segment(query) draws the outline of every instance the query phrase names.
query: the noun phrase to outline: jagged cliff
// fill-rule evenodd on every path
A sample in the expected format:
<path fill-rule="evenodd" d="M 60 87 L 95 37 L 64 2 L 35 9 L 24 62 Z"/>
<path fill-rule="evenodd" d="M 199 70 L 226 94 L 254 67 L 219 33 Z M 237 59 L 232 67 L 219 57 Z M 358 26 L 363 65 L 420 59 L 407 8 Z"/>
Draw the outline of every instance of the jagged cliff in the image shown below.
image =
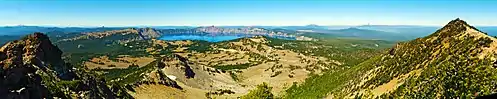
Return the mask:
<path fill-rule="evenodd" d="M 0 67 L 0 98 L 4 99 L 19 98 L 23 99 L 26 98 L 52 98 L 56 97 L 63 98 L 112 98 L 119 98 L 130 97 L 117 86 L 108 86 L 105 80 L 97 77 L 90 73 L 81 70 L 75 69 L 69 64 L 64 62 L 61 58 L 62 51 L 52 44 L 48 37 L 44 34 L 40 33 L 34 33 L 23 38 L 9 43 L 0 48 Z"/>

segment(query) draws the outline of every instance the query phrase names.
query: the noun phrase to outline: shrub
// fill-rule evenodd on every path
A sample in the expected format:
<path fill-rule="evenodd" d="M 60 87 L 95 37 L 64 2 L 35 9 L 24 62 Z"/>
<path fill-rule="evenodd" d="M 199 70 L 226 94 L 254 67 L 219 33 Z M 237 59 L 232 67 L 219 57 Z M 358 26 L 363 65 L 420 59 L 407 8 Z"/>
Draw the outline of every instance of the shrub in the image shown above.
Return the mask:
<path fill-rule="evenodd" d="M 259 85 L 255 88 L 257 89 L 252 90 L 246 95 L 242 96 L 241 99 L 274 99 L 274 95 L 271 92 L 272 87 L 269 87 L 267 83 L 264 83 Z"/>

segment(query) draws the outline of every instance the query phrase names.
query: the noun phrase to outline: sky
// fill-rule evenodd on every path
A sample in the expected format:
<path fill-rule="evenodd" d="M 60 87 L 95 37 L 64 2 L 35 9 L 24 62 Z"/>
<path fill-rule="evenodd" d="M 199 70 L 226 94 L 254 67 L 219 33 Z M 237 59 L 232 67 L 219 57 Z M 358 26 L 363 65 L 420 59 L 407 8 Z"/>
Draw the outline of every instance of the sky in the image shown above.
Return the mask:
<path fill-rule="evenodd" d="M 497 0 L 138 0 L 134 1 L 130 0 L 86 0 L 84 1 L 72 0 L 0 0 L 0 26 L 26 25 L 49 26 L 208 26 L 212 25 L 219 26 L 253 26 L 257 25 L 270 26 L 282 26 L 314 24 L 323 25 L 363 25 L 367 24 L 378 25 L 416 25 L 439 26 L 443 25 L 456 18 L 460 18 L 473 25 L 482 26 L 497 26 Z"/>

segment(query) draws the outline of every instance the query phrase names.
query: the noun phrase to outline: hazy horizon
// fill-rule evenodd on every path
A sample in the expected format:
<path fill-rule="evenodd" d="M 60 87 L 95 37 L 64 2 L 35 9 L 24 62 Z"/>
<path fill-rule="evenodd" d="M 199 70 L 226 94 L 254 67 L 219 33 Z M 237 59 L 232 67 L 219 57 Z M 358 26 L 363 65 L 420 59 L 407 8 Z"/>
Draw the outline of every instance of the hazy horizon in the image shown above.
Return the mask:
<path fill-rule="evenodd" d="M 453 19 L 460 18 L 475 26 L 497 26 L 497 13 L 492 9 L 497 9 L 493 4 L 497 4 L 497 1 L 481 0 L 444 0 L 430 1 L 426 0 L 414 1 L 395 1 L 389 0 L 369 1 L 359 0 L 337 1 L 305 0 L 307 1 L 285 0 L 249 0 L 233 1 L 225 0 L 207 1 L 193 0 L 149 1 L 77 1 L 62 0 L 56 1 L 31 1 L 18 0 L 14 1 L 0 1 L 0 20 L 0 26 L 15 26 L 19 25 L 34 26 L 69 27 L 98 27 L 102 26 L 111 27 L 154 26 L 263 26 L 302 26 L 310 24 L 315 24 L 323 26 L 354 26 L 371 24 L 372 25 L 405 25 L 428 26 L 442 26 Z"/>
<path fill-rule="evenodd" d="M 26 25 L 20 24 L 18 25 L 0 25 L 0 27 L 7 27 L 26 26 L 47 27 L 69 28 L 73 27 L 78 28 L 93 28 L 106 27 L 117 28 L 136 27 L 206 27 L 210 26 L 223 27 L 239 27 L 237 26 L 244 27 L 282 27 L 301 26 L 308 26 L 306 25 L 284 25 L 280 26 L 262 25 L 214 25 L 196 26 L 191 26 L 173 25 L 138 25 L 120 26 L 64 26 L 46 25 Z M 446 24 L 442 25 L 376 25 L 370 24 L 370 26 L 401 26 L 424 27 L 441 27 L 445 25 Z M 350 27 L 367 26 L 367 24 L 363 25 L 319 25 L 317 26 L 332 27 Z M 497 27 L 497 25 L 474 25 L 472 26 L 479 27 Z"/>

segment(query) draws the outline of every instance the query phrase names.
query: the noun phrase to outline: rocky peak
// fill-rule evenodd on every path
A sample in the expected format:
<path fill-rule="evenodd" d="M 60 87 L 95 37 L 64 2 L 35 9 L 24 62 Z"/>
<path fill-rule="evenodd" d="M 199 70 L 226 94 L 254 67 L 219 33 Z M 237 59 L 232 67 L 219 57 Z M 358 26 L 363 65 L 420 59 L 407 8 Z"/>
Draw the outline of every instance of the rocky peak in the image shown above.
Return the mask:
<path fill-rule="evenodd" d="M 457 18 L 453 20 L 452 20 L 447 24 L 445 25 L 457 25 L 468 26 L 470 25 L 466 23 L 468 22 L 464 22 L 466 21 L 459 19 L 461 18 Z"/>
<path fill-rule="evenodd" d="M 35 33 L 25 37 L 20 40 L 10 42 L 0 48 L 0 73 L 0 99 L 32 99 L 53 98 L 57 97 L 63 99 L 72 97 L 70 94 L 80 93 L 74 98 L 89 97 L 93 98 L 104 97 L 114 99 L 113 97 L 120 96 L 117 91 L 121 92 L 124 90 L 110 90 L 106 84 L 105 80 L 98 79 L 91 73 L 80 71 L 78 73 L 77 69 L 72 69 L 71 65 L 66 63 L 61 59 L 62 51 L 52 44 L 47 35 L 40 33 Z M 70 86 L 64 84 L 71 81 L 74 84 L 68 85 Z"/>
<path fill-rule="evenodd" d="M 451 37 L 456 36 L 465 35 L 465 33 L 471 33 L 466 31 L 472 31 L 479 32 L 486 35 L 486 34 L 480 31 L 474 27 L 465 22 L 465 21 L 458 18 L 456 19 L 451 21 L 442 28 L 438 30 L 433 34 L 427 37 L 431 37 L 436 36 L 444 38 L 447 37 Z"/>
<path fill-rule="evenodd" d="M 59 75 L 60 77 L 69 72 L 69 68 L 64 66 L 65 65 L 61 58 L 62 51 L 52 44 L 49 39 L 45 34 L 39 33 L 34 33 L 23 38 L 23 39 L 10 42 L 0 48 L 0 66 L 3 66 L 0 70 L 0 97 L 23 98 L 47 97 L 48 91 L 46 86 L 42 85 L 41 76 L 42 75 Z M 51 72 L 55 70 L 55 74 Z M 52 77 L 54 76 L 47 76 Z"/>
<path fill-rule="evenodd" d="M 2 61 L 0 64 L 3 65 L 3 69 L 15 68 L 16 66 L 20 66 L 28 64 L 32 64 L 41 68 L 47 68 L 55 70 L 58 74 L 62 74 L 66 73 L 69 67 L 64 66 L 64 63 L 61 58 L 62 51 L 52 44 L 47 35 L 40 33 L 35 33 L 30 35 L 29 35 L 20 40 L 10 42 L 3 46 L 0 50 L 1 53 L 0 58 Z"/>

